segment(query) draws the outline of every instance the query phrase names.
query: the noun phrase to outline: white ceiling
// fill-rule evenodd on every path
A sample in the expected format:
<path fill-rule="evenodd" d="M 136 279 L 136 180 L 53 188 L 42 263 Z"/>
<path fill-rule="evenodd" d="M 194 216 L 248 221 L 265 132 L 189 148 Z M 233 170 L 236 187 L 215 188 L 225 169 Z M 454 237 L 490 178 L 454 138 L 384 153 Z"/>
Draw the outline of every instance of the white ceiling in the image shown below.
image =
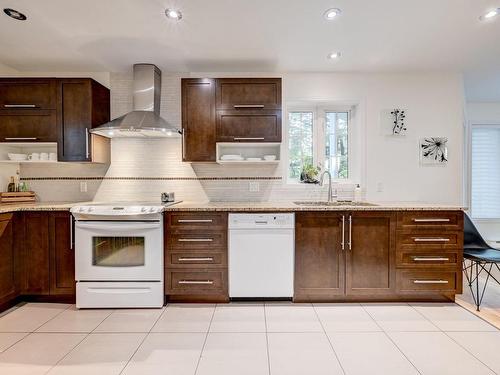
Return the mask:
<path fill-rule="evenodd" d="M 154 62 L 165 71 L 233 71 L 248 72 L 335 71 L 394 72 L 442 70 L 464 72 L 500 69 L 500 19 L 487 23 L 478 21 L 479 15 L 492 8 L 500 7 L 500 0 L 180 0 L 0 0 L 1 8 L 12 7 L 26 14 L 29 18 L 26 22 L 15 21 L 0 13 L 0 63 L 22 71 L 124 71 L 137 62 Z M 340 7 L 344 13 L 335 21 L 329 23 L 321 15 L 329 7 Z M 184 17 L 180 22 L 169 20 L 163 15 L 166 7 L 180 8 Z M 330 51 L 342 51 L 342 57 L 338 62 L 325 58 Z"/>

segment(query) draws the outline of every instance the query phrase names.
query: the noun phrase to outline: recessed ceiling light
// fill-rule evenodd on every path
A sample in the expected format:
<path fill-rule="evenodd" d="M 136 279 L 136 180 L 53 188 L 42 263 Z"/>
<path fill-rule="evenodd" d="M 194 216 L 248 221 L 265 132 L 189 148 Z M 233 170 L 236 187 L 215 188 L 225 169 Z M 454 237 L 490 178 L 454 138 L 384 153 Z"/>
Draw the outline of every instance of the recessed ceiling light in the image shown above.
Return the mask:
<path fill-rule="evenodd" d="M 333 20 L 334 19 L 341 14 L 341 10 L 337 8 L 330 8 L 332 9 L 328 9 L 324 14 L 325 19 L 329 20 Z"/>
<path fill-rule="evenodd" d="M 341 53 L 339 52 L 331 52 L 333 53 L 329 53 L 327 57 L 329 58 L 327 59 L 331 59 L 333 60 L 337 59 L 341 57 Z"/>
<path fill-rule="evenodd" d="M 182 19 L 182 13 L 178 10 L 168 8 L 168 9 L 165 10 L 165 14 L 168 18 L 178 20 Z"/>
<path fill-rule="evenodd" d="M 480 20 L 488 20 L 493 18 L 499 15 L 500 13 L 500 8 L 498 8 L 489 11 L 480 17 Z"/>
<path fill-rule="evenodd" d="M 27 17 L 22 13 L 13 9 L 9 8 L 4 8 L 3 10 L 5 14 L 14 19 L 23 21 L 27 19 Z"/>

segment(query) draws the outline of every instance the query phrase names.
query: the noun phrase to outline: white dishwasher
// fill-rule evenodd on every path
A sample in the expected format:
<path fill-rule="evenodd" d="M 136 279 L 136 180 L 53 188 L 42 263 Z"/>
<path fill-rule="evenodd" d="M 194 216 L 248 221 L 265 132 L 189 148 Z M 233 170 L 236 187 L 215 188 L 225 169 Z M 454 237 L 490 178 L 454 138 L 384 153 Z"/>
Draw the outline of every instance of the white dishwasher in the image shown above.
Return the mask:
<path fill-rule="evenodd" d="M 228 226 L 229 232 L 229 297 L 234 298 L 289 298 L 293 296 L 294 254 L 294 213 L 280 213 L 250 214 L 230 213 Z"/>

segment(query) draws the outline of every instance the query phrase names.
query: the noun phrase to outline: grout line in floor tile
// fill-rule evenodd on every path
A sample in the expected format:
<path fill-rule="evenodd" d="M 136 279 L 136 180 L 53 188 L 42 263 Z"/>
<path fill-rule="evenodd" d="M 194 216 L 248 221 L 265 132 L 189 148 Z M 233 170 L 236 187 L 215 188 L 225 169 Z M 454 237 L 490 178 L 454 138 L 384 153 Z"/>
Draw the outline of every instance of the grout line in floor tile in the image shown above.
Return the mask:
<path fill-rule="evenodd" d="M 313 310 L 323 330 L 323 334 L 325 335 L 328 342 L 334 355 L 335 356 L 344 375 L 346 375 L 346 372 L 338 354 L 337 353 L 328 335 L 316 309 L 314 305 L 315 304 L 311 304 Z"/>
<path fill-rule="evenodd" d="M 53 320 L 60 315 L 65 311 L 69 309 L 72 305 L 73 304 L 69 304 L 65 309 L 63 309 L 57 314 L 51 318 L 40 325 L 35 329 L 32 331 L 30 332 L 32 333 L 36 333 L 36 331 L 42 327 L 44 325 L 48 323 Z"/>
<path fill-rule="evenodd" d="M 267 323 L 266 308 L 266 304 L 263 305 L 264 315 L 265 330 L 266 342 L 266 347 L 268 366 L 268 374 L 271 375 L 270 353 L 269 346 L 268 332 Z"/>
<path fill-rule="evenodd" d="M 363 305 L 361 303 L 361 307 L 381 330 L 381 331 L 393 344 L 396 348 L 404 357 L 413 367 L 419 374 L 423 374 L 422 373 L 417 367 L 403 351 L 397 344 L 389 334 L 378 322 Z M 411 307 L 410 305 L 406 304 L 407 306 Z M 434 332 L 436 331 L 432 331 L 430 332 Z"/>
<path fill-rule="evenodd" d="M 196 366 L 194 373 L 194 375 L 196 375 L 198 371 L 199 365 L 201 361 L 203 354 L 210 330 L 215 313 L 216 309 L 218 304 L 215 304 L 209 324 L 208 328 L 207 329 L 205 337 L 200 353 Z"/>
<path fill-rule="evenodd" d="M 7 347 L 1 352 L 0 351 L 0 356 L 12 347 L 29 336 L 32 333 L 20 332 L 15 332 L 18 333 L 26 333 L 26 335 L 21 338 L 13 343 Z"/>

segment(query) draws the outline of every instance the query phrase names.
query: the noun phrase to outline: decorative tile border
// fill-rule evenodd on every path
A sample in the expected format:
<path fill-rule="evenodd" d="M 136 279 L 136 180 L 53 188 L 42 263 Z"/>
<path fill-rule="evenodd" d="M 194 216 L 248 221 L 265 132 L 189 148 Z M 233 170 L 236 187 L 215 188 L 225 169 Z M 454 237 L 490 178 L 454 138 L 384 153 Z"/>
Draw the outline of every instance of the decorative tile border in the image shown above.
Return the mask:
<path fill-rule="evenodd" d="M 131 181 L 135 180 L 140 181 L 232 181 L 239 180 L 237 181 L 260 180 L 270 180 L 274 181 L 278 180 L 282 180 L 282 177 L 211 177 L 107 177 L 103 176 L 83 177 L 64 177 L 21 177 L 20 180 L 25 181 L 83 181 L 96 180 L 94 181 L 110 180 Z"/>

